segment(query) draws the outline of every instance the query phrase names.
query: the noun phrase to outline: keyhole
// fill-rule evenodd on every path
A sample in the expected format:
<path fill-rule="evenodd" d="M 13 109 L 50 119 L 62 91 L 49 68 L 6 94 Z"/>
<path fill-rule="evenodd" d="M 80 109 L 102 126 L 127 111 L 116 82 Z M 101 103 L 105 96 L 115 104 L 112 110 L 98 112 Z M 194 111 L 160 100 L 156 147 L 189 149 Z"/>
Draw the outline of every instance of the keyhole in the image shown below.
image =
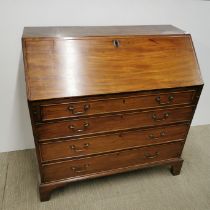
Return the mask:
<path fill-rule="evenodd" d="M 118 40 L 113 40 L 113 44 L 117 49 L 120 45 L 120 41 Z"/>

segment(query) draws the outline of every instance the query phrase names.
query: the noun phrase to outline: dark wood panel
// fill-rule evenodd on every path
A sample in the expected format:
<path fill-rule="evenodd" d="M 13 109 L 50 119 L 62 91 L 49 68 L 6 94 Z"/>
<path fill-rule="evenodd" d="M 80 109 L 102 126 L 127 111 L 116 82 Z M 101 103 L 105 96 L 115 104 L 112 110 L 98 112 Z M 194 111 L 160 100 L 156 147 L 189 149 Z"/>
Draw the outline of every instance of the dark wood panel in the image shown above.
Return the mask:
<path fill-rule="evenodd" d="M 50 182 L 50 181 L 74 177 L 96 173 L 102 171 L 108 171 L 113 169 L 126 167 L 129 166 L 147 163 L 151 163 L 157 161 L 175 158 L 180 156 L 183 146 L 184 142 L 178 142 L 166 144 L 147 147 L 119 152 L 115 152 L 115 153 L 86 158 L 75 160 L 45 165 L 43 165 L 44 182 Z"/>
<path fill-rule="evenodd" d="M 111 37 L 103 38 L 91 38 L 78 40 L 60 39 L 51 41 L 47 40 L 24 40 L 23 45 L 25 62 L 26 78 L 29 100 L 39 100 L 65 97 L 82 96 L 137 91 L 190 86 L 203 84 L 191 40 L 190 35 L 183 35 L 181 36 L 147 36 L 115 38 Z"/>
<path fill-rule="evenodd" d="M 63 118 L 74 117 L 89 115 L 100 114 L 112 112 L 117 112 L 129 110 L 144 109 L 165 106 L 191 104 L 193 101 L 195 93 L 195 90 L 188 90 L 190 91 L 177 92 L 173 92 L 154 94 L 136 95 L 128 97 L 120 97 L 112 98 L 112 97 L 104 99 L 103 97 L 97 100 L 89 100 L 76 102 L 57 104 L 53 104 L 41 105 L 41 116 L 43 121 L 48 120 Z"/>
<path fill-rule="evenodd" d="M 187 132 L 189 128 L 189 124 L 181 124 L 179 125 L 167 126 L 159 128 L 155 128 L 143 130 L 129 131 L 123 131 L 118 133 L 105 135 L 82 138 L 78 139 L 74 139 L 63 141 L 44 143 L 39 144 L 41 156 L 43 162 L 55 160 L 72 157 L 78 157 L 100 153 L 108 152 L 112 151 L 125 149 L 143 146 L 154 144 L 160 144 L 166 142 L 178 140 L 184 140 Z"/>
<path fill-rule="evenodd" d="M 42 124 L 36 126 L 36 136 L 40 141 L 49 139 L 56 138 L 71 136 L 78 136 L 86 134 L 105 132 L 132 128 L 136 128 L 159 125 L 177 122 L 182 121 L 189 121 L 192 119 L 192 115 L 195 107 L 182 107 L 180 108 L 175 108 L 161 109 L 150 111 L 146 111 L 130 113 L 111 115 L 107 116 L 93 117 L 78 119 L 74 119 L 66 121 Z"/>

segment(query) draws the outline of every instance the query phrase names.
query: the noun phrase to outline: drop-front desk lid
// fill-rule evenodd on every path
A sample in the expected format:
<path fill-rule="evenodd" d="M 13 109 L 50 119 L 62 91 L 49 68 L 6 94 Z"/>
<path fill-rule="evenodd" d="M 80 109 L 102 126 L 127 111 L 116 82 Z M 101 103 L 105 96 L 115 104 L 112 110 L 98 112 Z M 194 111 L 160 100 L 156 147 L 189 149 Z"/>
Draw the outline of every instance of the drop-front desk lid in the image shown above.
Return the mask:
<path fill-rule="evenodd" d="M 203 84 L 195 53 L 190 35 L 175 27 L 168 25 L 158 25 L 154 26 L 118 26 L 86 27 L 25 27 L 22 39 L 28 100 L 40 100 L 69 97 L 85 96 L 138 91 L 182 87 L 198 85 Z"/>

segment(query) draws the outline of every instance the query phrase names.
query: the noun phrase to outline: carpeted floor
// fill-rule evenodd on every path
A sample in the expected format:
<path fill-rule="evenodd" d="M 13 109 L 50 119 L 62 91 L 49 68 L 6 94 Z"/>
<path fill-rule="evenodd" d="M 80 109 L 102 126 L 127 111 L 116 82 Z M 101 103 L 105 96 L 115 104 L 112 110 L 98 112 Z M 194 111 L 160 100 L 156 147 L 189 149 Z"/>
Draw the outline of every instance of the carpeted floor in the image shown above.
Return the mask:
<path fill-rule="evenodd" d="M 210 125 L 192 127 L 189 134 L 183 154 L 184 162 L 180 176 L 172 176 L 166 167 L 159 167 L 141 170 L 133 172 L 117 175 L 86 181 L 71 184 L 67 187 L 54 192 L 51 197 L 51 201 L 40 203 L 37 188 L 37 165 L 34 150 L 29 150 L 4 153 L 0 153 L 0 210 L 7 210 L 68 210 L 112 210 L 116 209 L 123 210 L 210 210 Z"/>

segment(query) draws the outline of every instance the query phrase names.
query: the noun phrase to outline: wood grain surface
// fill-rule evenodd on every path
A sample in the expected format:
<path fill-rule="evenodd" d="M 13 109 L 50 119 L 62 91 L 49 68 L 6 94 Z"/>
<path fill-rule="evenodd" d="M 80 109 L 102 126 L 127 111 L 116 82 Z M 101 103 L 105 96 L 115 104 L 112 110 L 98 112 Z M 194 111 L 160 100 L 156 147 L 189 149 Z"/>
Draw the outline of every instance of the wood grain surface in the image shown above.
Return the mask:
<path fill-rule="evenodd" d="M 176 108 L 155 110 L 151 111 L 137 112 L 123 114 L 119 114 L 107 116 L 95 117 L 86 118 L 70 120 L 41 124 L 37 125 L 35 129 L 36 133 L 36 136 L 39 141 L 44 141 L 49 140 L 54 138 L 58 138 L 72 136 L 81 136 L 87 134 L 101 133 L 114 131 L 127 129 L 138 128 L 142 128 L 152 126 L 162 125 L 171 123 L 175 123 L 179 122 L 186 121 L 190 122 L 192 118 L 192 115 L 194 111 L 194 107 L 185 107 L 181 108 Z"/>
<path fill-rule="evenodd" d="M 69 103 L 60 103 L 56 104 L 54 100 L 54 104 L 50 103 L 40 106 L 40 117 L 42 121 L 57 119 L 61 119 L 73 117 L 88 116 L 99 114 L 103 114 L 116 112 L 137 110 L 142 109 L 147 109 L 152 108 L 179 105 L 185 105 L 189 104 L 189 105 L 193 103 L 196 91 L 197 90 L 194 89 L 186 91 L 172 91 L 165 93 L 157 93 L 132 95 L 125 97 L 120 96 L 116 97 L 112 97 L 106 98 L 102 97 L 98 99 L 83 99 L 73 102 L 70 98 Z"/>
<path fill-rule="evenodd" d="M 23 37 L 23 46 L 25 65 L 27 87 L 29 100 L 39 100 L 55 98 L 80 96 L 127 92 L 157 89 L 199 85 L 203 84 L 200 74 L 190 35 L 182 35 L 165 36 L 157 35 L 138 36 L 108 37 L 87 37 L 70 39 L 60 38 L 56 39 L 50 38 L 45 39 L 41 38 L 27 39 L 27 37 Z"/>
<path fill-rule="evenodd" d="M 147 129 L 143 130 L 141 129 L 133 131 L 122 131 L 117 133 L 83 138 L 77 139 L 70 139 L 65 141 L 61 141 L 42 143 L 39 144 L 42 161 L 43 162 L 68 158 L 72 158 L 85 156 L 90 155 L 97 154 L 119 150 L 127 149 L 149 145 L 153 145 L 160 144 L 173 141 L 184 140 L 190 124 L 179 124 L 181 125 L 163 126 L 165 127 Z"/>
<path fill-rule="evenodd" d="M 58 163 L 50 164 L 43 165 L 44 182 L 48 182 L 50 181 L 73 177 L 81 176 L 87 174 L 96 173 L 102 171 L 108 171 L 114 169 L 137 165 L 141 164 L 170 159 L 177 158 L 180 156 L 184 143 L 182 142 L 175 142 L 177 143 L 172 143 L 147 147 L 119 152 L 117 152 L 110 154 L 101 155 L 94 157 L 84 158 L 77 160 L 67 161 Z M 101 164 L 105 162 L 107 164 Z"/>

